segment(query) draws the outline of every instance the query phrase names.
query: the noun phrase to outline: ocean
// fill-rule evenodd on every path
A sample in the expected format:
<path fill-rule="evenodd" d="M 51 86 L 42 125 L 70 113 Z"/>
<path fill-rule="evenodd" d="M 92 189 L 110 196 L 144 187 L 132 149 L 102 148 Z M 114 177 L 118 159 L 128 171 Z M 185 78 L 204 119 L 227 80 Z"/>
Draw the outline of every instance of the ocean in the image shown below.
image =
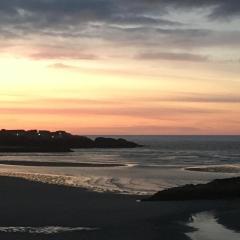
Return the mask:
<path fill-rule="evenodd" d="M 226 178 L 240 175 L 240 136 L 109 136 L 117 138 L 121 137 L 144 145 L 143 147 L 131 149 L 77 149 L 73 152 L 67 153 L 1 153 L 0 160 L 31 161 L 72 162 L 98 164 L 122 164 L 125 166 L 103 167 L 62 167 L 48 167 L 18 166 L 0 165 L 0 174 L 5 175 L 25 177 L 32 180 L 81 187 L 100 192 L 113 192 L 125 194 L 132 194 L 147 195 L 152 194 L 160 190 L 176 186 L 193 183 L 204 183 L 217 178 Z M 88 136 L 94 138 L 98 136 Z"/>

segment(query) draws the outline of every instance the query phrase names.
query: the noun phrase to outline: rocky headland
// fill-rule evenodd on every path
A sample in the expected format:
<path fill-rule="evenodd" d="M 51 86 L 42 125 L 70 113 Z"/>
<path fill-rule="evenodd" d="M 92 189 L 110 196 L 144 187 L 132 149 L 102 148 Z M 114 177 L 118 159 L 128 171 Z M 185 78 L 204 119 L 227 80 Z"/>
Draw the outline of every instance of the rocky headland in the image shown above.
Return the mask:
<path fill-rule="evenodd" d="M 213 181 L 205 184 L 196 184 L 198 185 L 189 184 L 184 186 L 167 189 L 159 192 L 148 198 L 142 201 L 172 201 L 195 200 L 206 200 L 227 199 L 231 199 L 240 198 L 240 177 L 234 177 L 236 178 L 218 179 Z"/>
<path fill-rule="evenodd" d="M 92 139 L 84 136 L 74 135 L 64 131 L 57 131 L 53 132 L 45 130 L 31 130 L 27 131 L 23 130 L 4 130 L 4 129 L 0 131 L 0 152 L 68 152 L 73 151 L 70 149 L 79 148 L 131 148 L 142 147 L 138 143 L 131 142 L 121 138 L 118 139 L 102 137 L 97 137 L 96 139 Z"/>

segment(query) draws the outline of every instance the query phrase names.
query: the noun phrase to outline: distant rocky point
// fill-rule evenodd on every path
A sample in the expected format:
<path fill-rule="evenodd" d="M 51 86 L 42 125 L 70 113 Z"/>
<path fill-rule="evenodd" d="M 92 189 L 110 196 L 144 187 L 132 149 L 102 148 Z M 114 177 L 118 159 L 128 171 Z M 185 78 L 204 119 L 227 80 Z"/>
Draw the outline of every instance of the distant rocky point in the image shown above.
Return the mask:
<path fill-rule="evenodd" d="M 149 198 L 143 201 L 172 201 L 195 200 L 206 200 L 227 199 L 231 199 L 240 198 L 240 177 L 234 177 L 236 178 L 218 179 L 213 181 L 206 184 L 200 184 L 194 185 L 190 184 L 185 186 L 172 188 L 161 191 L 155 194 Z"/>
<path fill-rule="evenodd" d="M 67 132 L 63 131 L 57 131 L 53 132 L 45 130 L 8 130 L 2 129 L 0 132 L 0 152 L 68 152 L 75 148 L 131 148 L 142 147 L 138 143 L 131 142 L 121 138 L 118 139 L 102 137 L 99 137 L 94 140 L 90 138 L 82 136 L 77 135 L 73 135 Z"/>

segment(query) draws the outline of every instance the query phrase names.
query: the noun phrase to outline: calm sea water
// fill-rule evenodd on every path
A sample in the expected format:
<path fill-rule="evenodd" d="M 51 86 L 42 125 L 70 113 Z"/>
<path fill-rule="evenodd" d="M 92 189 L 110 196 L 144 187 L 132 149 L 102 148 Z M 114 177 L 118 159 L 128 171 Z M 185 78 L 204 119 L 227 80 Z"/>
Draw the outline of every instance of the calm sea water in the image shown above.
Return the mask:
<path fill-rule="evenodd" d="M 10 166 L 4 165 L 0 166 L 0 170 L 4 172 L 22 174 L 26 174 L 30 177 L 31 174 L 38 174 L 38 179 L 43 179 L 47 180 L 46 176 L 56 177 L 58 183 L 85 187 L 97 191 L 108 191 L 135 194 L 151 194 L 161 189 L 182 185 L 188 183 L 197 183 L 206 182 L 213 179 L 236 176 L 240 175 L 240 136 L 120 136 L 127 139 L 145 145 L 141 148 L 129 149 L 77 149 L 72 153 L 46 154 L 38 153 L 31 154 L 27 153 L 15 154 L 4 153 L 0 155 L 0 160 L 18 160 L 51 161 L 63 161 L 89 163 L 110 163 L 125 164 L 125 167 L 107 167 L 103 168 L 95 167 L 88 168 L 76 167 L 40 167 Z M 185 170 L 190 167 L 205 167 L 203 172 Z"/>

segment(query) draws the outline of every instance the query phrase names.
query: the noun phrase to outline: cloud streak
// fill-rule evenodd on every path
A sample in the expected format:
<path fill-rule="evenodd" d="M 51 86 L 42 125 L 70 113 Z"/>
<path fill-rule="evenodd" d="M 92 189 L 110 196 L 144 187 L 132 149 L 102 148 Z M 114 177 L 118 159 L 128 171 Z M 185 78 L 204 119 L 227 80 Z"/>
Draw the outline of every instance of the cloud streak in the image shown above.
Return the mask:
<path fill-rule="evenodd" d="M 150 60 L 164 60 L 183 61 L 187 61 L 200 62 L 204 62 L 209 60 L 210 59 L 206 56 L 199 55 L 195 54 L 185 53 L 181 53 L 163 52 L 150 52 L 148 53 L 143 53 L 138 55 L 137 58 L 137 59 Z"/>
<path fill-rule="evenodd" d="M 208 29 L 203 26 L 195 25 L 188 21 L 187 23 L 182 19 L 173 19 L 170 12 L 184 11 L 189 12 L 197 9 L 201 9 L 206 12 L 207 18 L 203 21 L 215 21 L 217 27 L 216 19 L 228 19 L 232 17 L 238 18 L 240 11 L 240 2 L 236 0 L 205 0 L 199 1 L 185 0 L 181 1 L 175 0 L 136 0 L 130 1 L 124 0 L 53 0 L 2 0 L 0 3 L 0 39 L 3 41 L 9 40 L 9 44 L 19 44 L 16 40 L 21 39 L 21 44 L 35 48 L 35 52 L 27 56 L 33 59 L 81 59 L 92 60 L 104 57 L 97 54 L 91 50 L 97 48 L 94 44 L 94 40 L 100 42 L 105 46 L 109 46 L 109 43 L 123 47 L 131 47 L 138 51 L 140 49 L 145 49 L 144 53 L 139 53 L 142 58 L 155 60 L 159 59 L 192 61 L 195 62 L 208 60 L 206 56 L 195 55 L 185 51 L 201 48 L 230 47 L 228 48 L 240 47 L 240 31 L 223 31 L 215 29 Z M 171 47 L 174 52 L 166 52 L 162 51 L 167 47 Z M 41 48 L 40 43 L 45 41 L 48 49 Z M 157 49 L 156 53 L 152 53 L 152 49 Z M 55 47 L 51 46 L 53 41 Z M 66 49 L 61 49 L 63 45 Z M 93 40 L 90 44 L 89 40 Z M 69 44 L 73 42 L 76 44 Z"/>
<path fill-rule="evenodd" d="M 116 107 L 107 107 L 109 108 L 104 107 L 98 108 L 100 107 L 86 107 L 64 108 L 44 108 L 38 107 L 40 108 L 25 107 L 13 108 L 15 107 L 9 108 L 0 108 L 1 114 L 16 114 L 14 115 L 23 114 L 28 114 L 32 115 L 36 114 L 43 115 L 61 115 L 70 116 L 72 115 L 77 116 L 81 115 L 82 116 L 86 115 L 99 116 L 119 116 L 136 118 L 157 119 L 179 118 L 180 116 L 203 115 L 209 115 L 222 113 L 223 111 L 210 109 L 190 108 L 159 107 L 153 107 L 149 108 L 143 107 L 130 107 L 128 108 L 124 107 L 120 107 L 114 106 Z"/>

